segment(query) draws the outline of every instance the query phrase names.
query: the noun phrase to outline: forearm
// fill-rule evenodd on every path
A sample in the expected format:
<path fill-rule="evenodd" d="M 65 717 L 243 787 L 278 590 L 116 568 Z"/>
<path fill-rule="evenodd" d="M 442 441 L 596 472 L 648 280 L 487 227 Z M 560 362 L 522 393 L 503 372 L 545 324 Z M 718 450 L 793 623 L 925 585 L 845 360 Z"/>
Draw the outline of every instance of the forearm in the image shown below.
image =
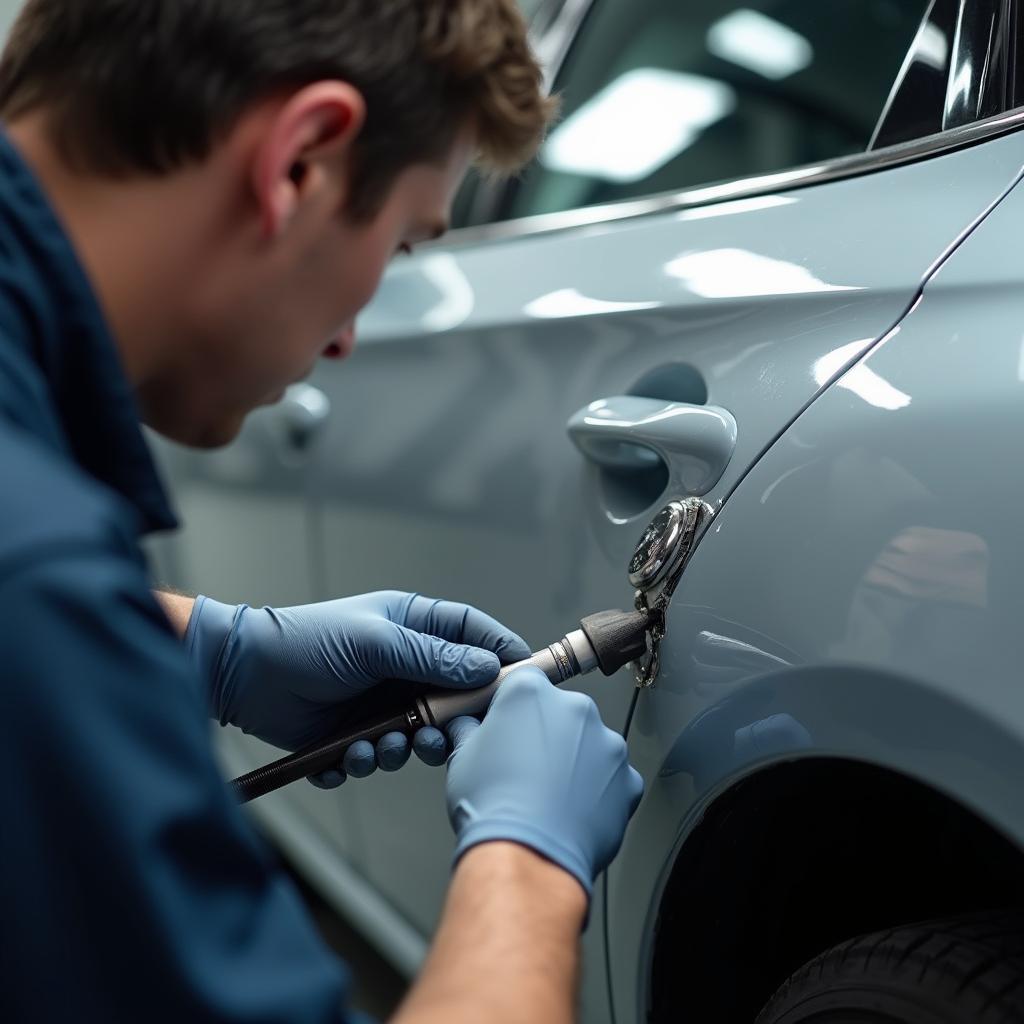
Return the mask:
<path fill-rule="evenodd" d="M 461 860 L 453 878 L 441 925 L 421 975 L 391 1024 L 476 1024 L 483 1019 L 492 1024 L 567 1024 L 574 1020 L 578 981 L 579 937 L 586 910 L 586 895 L 573 876 L 528 849 L 512 843 L 494 842 L 471 848 Z"/>
<path fill-rule="evenodd" d="M 180 594 L 165 591 L 155 590 L 154 595 L 164 611 L 179 638 L 184 638 L 195 602 L 195 598 Z"/>

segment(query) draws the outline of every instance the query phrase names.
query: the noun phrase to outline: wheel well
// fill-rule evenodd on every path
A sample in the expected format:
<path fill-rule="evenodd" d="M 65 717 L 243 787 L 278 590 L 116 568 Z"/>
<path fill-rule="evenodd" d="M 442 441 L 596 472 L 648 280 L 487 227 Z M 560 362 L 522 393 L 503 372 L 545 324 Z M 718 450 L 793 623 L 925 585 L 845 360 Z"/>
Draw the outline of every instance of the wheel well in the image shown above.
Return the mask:
<path fill-rule="evenodd" d="M 869 765 L 831 759 L 810 759 L 767 769 L 735 787 L 714 803 L 678 855 L 664 894 L 656 924 L 648 1016 L 656 1024 L 673 1024 L 681 1018 L 728 1024 L 750 1024 L 779 985 L 803 963 L 842 940 L 895 925 L 971 911 L 1024 906 L 1024 852 L 962 806 L 925 785 L 897 773 Z"/>

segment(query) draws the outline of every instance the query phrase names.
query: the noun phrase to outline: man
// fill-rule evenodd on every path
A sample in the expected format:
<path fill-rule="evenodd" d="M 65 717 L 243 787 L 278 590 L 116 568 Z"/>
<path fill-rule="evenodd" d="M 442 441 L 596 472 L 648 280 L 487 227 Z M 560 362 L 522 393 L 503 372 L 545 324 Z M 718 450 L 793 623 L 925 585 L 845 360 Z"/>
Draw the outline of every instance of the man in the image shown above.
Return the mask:
<path fill-rule="evenodd" d="M 518 636 L 474 608 L 389 592 L 290 610 L 254 609 L 150 594 L 138 536 L 174 524 L 138 426 L 138 416 L 173 440 L 208 448 L 229 442 L 252 407 L 273 401 L 321 355 L 347 355 L 356 314 L 369 300 L 390 257 L 443 232 L 453 194 L 472 158 L 507 171 L 534 153 L 551 112 L 511 0 L 28 0 L 0 67 L 0 468 L 0 628 L 3 969 L 0 1016 L 5 1021 L 348 1021 L 346 973 L 320 944 L 294 893 L 235 806 L 210 756 L 207 714 L 291 749 L 332 732 L 345 718 L 345 699 L 387 678 L 402 677 L 456 686 L 480 686 L 528 650 Z M 447 799 L 458 846 L 446 911 L 428 962 L 397 1021 L 567 1021 L 572 1018 L 578 939 L 594 878 L 613 857 L 642 790 L 620 737 L 605 729 L 589 699 L 552 688 L 536 671 L 512 675 L 483 724 L 464 719 L 453 725 Z M 351 750 L 321 786 L 406 760 L 409 743 L 398 734 Z M 425 732 L 414 743 L 425 760 L 444 759 L 444 737 Z"/>

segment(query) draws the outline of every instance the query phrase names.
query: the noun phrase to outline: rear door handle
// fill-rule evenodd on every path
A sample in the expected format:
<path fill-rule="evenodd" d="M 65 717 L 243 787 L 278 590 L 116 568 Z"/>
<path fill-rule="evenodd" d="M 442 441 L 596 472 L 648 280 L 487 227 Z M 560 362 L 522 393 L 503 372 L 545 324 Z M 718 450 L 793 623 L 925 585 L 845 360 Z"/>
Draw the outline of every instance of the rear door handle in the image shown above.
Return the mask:
<path fill-rule="evenodd" d="M 600 467 L 620 472 L 637 472 L 654 468 L 663 461 L 671 474 L 691 495 L 706 494 L 720 479 L 734 451 L 737 435 L 737 424 L 731 413 L 721 407 L 669 402 L 637 396 L 615 396 L 596 401 L 576 413 L 568 422 L 568 433 L 582 454 Z"/>
<path fill-rule="evenodd" d="M 280 457 L 288 463 L 305 456 L 318 436 L 326 427 L 330 417 L 331 408 L 329 399 L 320 389 L 304 383 L 290 385 L 280 403 L 265 411 L 264 418 L 268 429 L 273 437 Z"/>

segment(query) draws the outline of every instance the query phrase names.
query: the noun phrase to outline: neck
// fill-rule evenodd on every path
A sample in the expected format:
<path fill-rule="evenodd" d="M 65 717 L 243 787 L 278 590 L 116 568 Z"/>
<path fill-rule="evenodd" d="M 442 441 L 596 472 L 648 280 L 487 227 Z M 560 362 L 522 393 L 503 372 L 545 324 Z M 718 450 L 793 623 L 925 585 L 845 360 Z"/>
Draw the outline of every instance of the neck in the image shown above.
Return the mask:
<path fill-rule="evenodd" d="M 7 125 L 7 133 L 38 178 L 72 242 L 95 291 L 120 354 L 126 375 L 137 388 L 158 374 L 183 334 L 183 306 L 194 280 L 197 253 L 203 253 L 204 235 L 211 228 L 196 176 L 183 172 L 161 177 L 131 177 L 121 180 L 71 172 L 53 146 L 43 115 L 31 115 Z"/>

